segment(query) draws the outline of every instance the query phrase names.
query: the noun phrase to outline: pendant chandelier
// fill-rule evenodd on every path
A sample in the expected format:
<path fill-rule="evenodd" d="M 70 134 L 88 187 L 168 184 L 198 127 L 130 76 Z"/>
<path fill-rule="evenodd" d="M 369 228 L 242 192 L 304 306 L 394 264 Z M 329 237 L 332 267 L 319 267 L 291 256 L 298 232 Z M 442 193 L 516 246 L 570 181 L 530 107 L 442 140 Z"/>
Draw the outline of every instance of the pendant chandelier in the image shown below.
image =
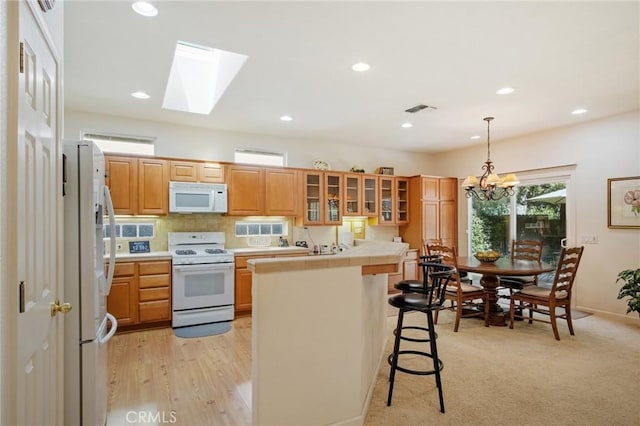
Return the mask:
<path fill-rule="evenodd" d="M 483 173 L 479 179 L 475 176 L 471 175 L 466 178 L 461 186 L 466 190 L 466 198 L 474 198 L 481 201 L 492 200 L 498 200 L 504 197 L 515 195 L 514 187 L 519 184 L 518 179 L 515 174 L 508 174 L 506 177 L 502 178 L 494 172 L 494 167 L 490 158 L 490 123 L 495 117 L 485 117 L 483 120 L 487 122 L 487 160 L 482 167 Z"/>

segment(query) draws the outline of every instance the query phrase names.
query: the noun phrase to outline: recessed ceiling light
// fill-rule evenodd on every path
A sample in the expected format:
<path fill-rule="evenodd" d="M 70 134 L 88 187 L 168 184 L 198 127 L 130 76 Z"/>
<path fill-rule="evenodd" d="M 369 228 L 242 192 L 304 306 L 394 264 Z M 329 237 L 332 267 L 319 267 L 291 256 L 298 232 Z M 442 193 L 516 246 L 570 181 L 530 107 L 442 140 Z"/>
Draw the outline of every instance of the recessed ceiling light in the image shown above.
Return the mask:
<path fill-rule="evenodd" d="M 287 115 L 284 115 L 280 117 L 280 120 L 285 121 L 292 121 L 292 117 Z"/>
<path fill-rule="evenodd" d="M 503 95 L 510 94 L 514 92 L 514 89 L 510 87 L 505 87 L 496 91 L 496 94 Z"/>
<path fill-rule="evenodd" d="M 352 68 L 354 71 L 361 72 L 367 71 L 370 69 L 370 65 L 367 63 L 362 62 L 358 62 L 352 66 Z"/>
<path fill-rule="evenodd" d="M 138 99 L 148 99 L 151 97 L 146 93 L 141 91 L 138 91 L 131 93 L 131 96 Z"/>
<path fill-rule="evenodd" d="M 482 137 L 479 135 L 476 135 L 472 136 L 469 138 L 475 140 L 475 139 L 479 139 Z"/>
<path fill-rule="evenodd" d="M 143 16 L 150 17 L 156 16 L 158 13 L 158 9 L 152 4 L 146 1 L 137 1 L 132 4 L 132 9 L 137 13 Z"/>
<path fill-rule="evenodd" d="M 572 111 L 571 114 L 576 115 L 584 114 L 588 111 L 585 109 L 580 108 Z"/>
<path fill-rule="evenodd" d="M 412 123 L 406 122 L 402 124 L 401 127 L 405 128 L 409 128 L 413 127 Z"/>

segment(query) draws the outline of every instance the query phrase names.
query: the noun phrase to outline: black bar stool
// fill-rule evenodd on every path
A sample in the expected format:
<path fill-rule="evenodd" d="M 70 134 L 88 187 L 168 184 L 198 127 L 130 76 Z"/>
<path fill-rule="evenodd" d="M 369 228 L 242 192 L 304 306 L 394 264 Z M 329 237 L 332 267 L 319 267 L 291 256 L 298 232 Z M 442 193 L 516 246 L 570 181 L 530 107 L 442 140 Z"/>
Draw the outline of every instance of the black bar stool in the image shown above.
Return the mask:
<path fill-rule="evenodd" d="M 394 284 L 394 288 L 400 290 L 404 293 L 405 292 L 424 292 L 424 280 L 410 279 L 402 280 Z M 423 263 L 442 263 L 442 255 L 424 255 L 419 257 Z"/>
<path fill-rule="evenodd" d="M 443 368 L 443 362 L 438 358 L 436 341 L 437 337 L 434 326 L 433 311 L 441 309 L 445 299 L 444 296 L 447 284 L 456 271 L 454 267 L 438 263 L 424 262 L 420 264 L 423 269 L 423 292 L 408 292 L 395 295 L 389 298 L 388 303 L 399 309 L 397 326 L 394 331 L 395 337 L 393 353 L 389 355 L 388 360 L 391 367 L 390 372 L 387 406 L 391 405 L 396 370 L 409 374 L 420 375 L 435 375 L 439 395 L 440 411 L 445 412 L 440 372 Z M 418 355 L 433 359 L 433 369 L 425 370 L 412 370 L 398 365 L 399 356 L 406 354 Z M 427 318 L 427 327 L 403 326 L 404 314 L 410 311 L 419 311 L 425 313 Z M 400 340 L 404 340 L 416 342 L 429 342 L 430 352 L 410 350 L 400 350 Z M 427 332 L 427 338 L 423 339 L 402 336 L 402 331 L 408 329 L 417 329 Z"/>

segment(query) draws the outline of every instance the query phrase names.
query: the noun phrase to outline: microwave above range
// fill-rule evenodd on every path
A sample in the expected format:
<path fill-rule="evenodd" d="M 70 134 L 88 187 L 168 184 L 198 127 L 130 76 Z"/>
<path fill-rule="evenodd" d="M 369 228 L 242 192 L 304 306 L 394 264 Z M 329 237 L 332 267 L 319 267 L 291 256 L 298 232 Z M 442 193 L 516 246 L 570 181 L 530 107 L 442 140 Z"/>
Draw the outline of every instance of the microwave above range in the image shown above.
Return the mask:
<path fill-rule="evenodd" d="M 169 211 L 172 213 L 227 213 L 227 184 L 198 183 L 178 182 L 169 182 Z"/>

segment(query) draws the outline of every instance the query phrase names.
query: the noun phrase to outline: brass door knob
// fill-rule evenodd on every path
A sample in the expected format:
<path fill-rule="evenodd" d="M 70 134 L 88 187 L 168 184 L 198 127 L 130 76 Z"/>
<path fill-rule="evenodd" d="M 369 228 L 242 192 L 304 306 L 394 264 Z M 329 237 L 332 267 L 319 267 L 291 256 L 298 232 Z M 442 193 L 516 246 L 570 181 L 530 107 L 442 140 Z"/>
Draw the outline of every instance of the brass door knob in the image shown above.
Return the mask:
<path fill-rule="evenodd" d="M 72 310 L 72 306 L 70 303 L 66 303 L 60 304 L 60 302 L 57 298 L 55 302 L 51 304 L 51 316 L 53 317 L 59 312 L 65 314 Z"/>

